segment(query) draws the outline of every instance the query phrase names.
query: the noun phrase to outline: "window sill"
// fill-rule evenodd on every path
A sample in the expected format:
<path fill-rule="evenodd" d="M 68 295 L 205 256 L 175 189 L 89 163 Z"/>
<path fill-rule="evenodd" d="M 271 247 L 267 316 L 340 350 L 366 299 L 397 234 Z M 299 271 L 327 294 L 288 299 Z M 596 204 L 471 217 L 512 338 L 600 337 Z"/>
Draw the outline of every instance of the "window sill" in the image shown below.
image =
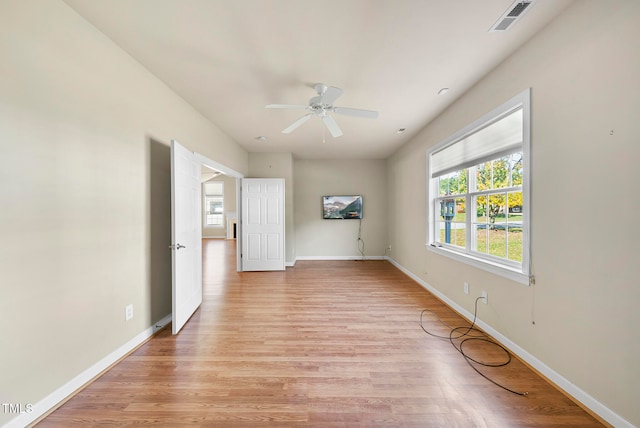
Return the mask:
<path fill-rule="evenodd" d="M 443 247 L 439 247 L 434 245 L 426 244 L 427 250 L 477 268 L 503 277 L 524 285 L 529 285 L 529 275 L 525 274 L 518 270 L 514 269 L 471 256 L 453 251 Z"/>

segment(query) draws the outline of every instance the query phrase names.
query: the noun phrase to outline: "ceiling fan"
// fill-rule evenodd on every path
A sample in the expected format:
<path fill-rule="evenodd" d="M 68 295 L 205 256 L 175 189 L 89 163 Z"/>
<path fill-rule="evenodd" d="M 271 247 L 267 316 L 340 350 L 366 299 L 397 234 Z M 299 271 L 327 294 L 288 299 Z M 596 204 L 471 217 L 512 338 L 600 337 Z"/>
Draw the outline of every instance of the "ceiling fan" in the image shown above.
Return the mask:
<path fill-rule="evenodd" d="M 300 118 L 282 131 L 282 133 L 289 134 L 311 118 L 313 115 L 320 117 L 331 134 L 335 138 L 344 134 L 331 114 L 329 113 L 335 113 L 350 116 L 368 118 L 378 118 L 378 112 L 369 110 L 358 109 L 333 106 L 334 101 L 343 94 L 343 90 L 339 88 L 319 83 L 314 85 L 314 89 L 318 95 L 310 99 L 309 104 L 305 105 L 269 104 L 264 108 L 277 109 L 303 109 L 311 111 Z"/>

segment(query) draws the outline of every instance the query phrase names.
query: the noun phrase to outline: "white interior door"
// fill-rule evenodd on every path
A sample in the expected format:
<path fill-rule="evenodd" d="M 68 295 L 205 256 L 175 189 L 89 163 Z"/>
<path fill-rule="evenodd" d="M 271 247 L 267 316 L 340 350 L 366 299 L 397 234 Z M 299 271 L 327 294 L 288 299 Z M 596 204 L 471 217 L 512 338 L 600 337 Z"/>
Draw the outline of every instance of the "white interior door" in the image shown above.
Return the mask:
<path fill-rule="evenodd" d="M 171 141 L 171 192 L 172 258 L 172 333 L 177 334 L 202 302 L 202 239 L 200 203 L 200 163 L 195 155 L 177 142 Z"/>
<path fill-rule="evenodd" d="M 285 266 L 284 244 L 285 240 L 285 231 L 284 204 L 285 198 L 284 179 L 261 179 L 251 178 L 242 180 L 242 231 L 242 270 L 249 271 L 284 270 Z"/>

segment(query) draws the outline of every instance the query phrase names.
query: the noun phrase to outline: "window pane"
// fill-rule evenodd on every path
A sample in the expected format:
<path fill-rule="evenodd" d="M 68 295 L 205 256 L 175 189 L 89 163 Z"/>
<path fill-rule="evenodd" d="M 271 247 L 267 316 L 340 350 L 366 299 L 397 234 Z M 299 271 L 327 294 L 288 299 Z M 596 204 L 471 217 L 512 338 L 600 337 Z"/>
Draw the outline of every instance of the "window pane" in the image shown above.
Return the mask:
<path fill-rule="evenodd" d="M 450 194 L 449 191 L 449 182 L 448 175 L 444 176 L 442 176 L 437 178 L 439 185 L 439 195 L 442 196 Z"/>
<path fill-rule="evenodd" d="M 453 221 L 465 223 L 466 221 L 466 199 L 464 198 L 456 198 L 455 201 L 455 215 Z"/>
<path fill-rule="evenodd" d="M 487 212 L 487 196 L 479 196 L 475 198 L 476 216 L 475 223 L 487 223 L 488 219 Z"/>
<path fill-rule="evenodd" d="M 467 192 L 468 190 L 467 180 L 468 174 L 468 169 L 464 169 L 458 172 L 458 190 L 457 194 L 462 194 Z"/>
<path fill-rule="evenodd" d="M 453 217 L 451 225 L 451 233 L 452 237 L 451 242 L 454 245 L 461 247 L 466 247 L 466 198 L 456 198 L 455 201 L 454 217 Z"/>
<path fill-rule="evenodd" d="M 439 221 L 438 223 L 437 221 L 438 230 L 439 230 L 437 242 L 442 243 L 446 243 L 445 231 L 446 227 L 446 223 L 443 221 Z"/>
<path fill-rule="evenodd" d="M 522 262 L 523 242 L 523 238 L 522 229 L 523 225 L 522 210 L 522 192 L 511 192 L 507 195 L 508 217 L 508 227 L 507 231 L 508 249 L 508 253 L 506 257 L 510 260 Z"/>
<path fill-rule="evenodd" d="M 442 221 L 441 232 L 441 242 L 451 244 L 452 240 L 451 230 L 452 228 L 451 224 L 455 216 L 455 199 L 444 199 L 440 201 L 440 216 Z"/>
<path fill-rule="evenodd" d="M 487 212 L 488 220 L 490 224 L 503 223 L 506 221 L 506 213 L 505 208 L 506 198 L 506 194 L 502 193 L 497 193 L 486 196 L 488 200 L 487 207 Z"/>
<path fill-rule="evenodd" d="M 466 229 L 464 223 L 452 223 L 452 229 L 451 233 L 452 237 L 451 240 L 451 244 L 459 247 L 466 248 Z"/>
<path fill-rule="evenodd" d="M 223 196 L 205 196 L 205 226 L 223 226 L 223 213 L 224 209 L 223 204 Z"/>
<path fill-rule="evenodd" d="M 511 223 L 520 223 L 521 226 L 522 218 L 522 192 L 511 192 L 507 194 L 508 217 L 508 221 L 511 225 Z"/>
<path fill-rule="evenodd" d="M 447 198 L 439 201 L 440 212 L 440 216 L 438 224 L 438 242 L 459 246 L 464 248 L 466 245 L 466 198 Z"/>
<path fill-rule="evenodd" d="M 474 250 L 483 253 L 487 253 L 488 249 L 487 250 L 488 236 L 488 228 L 486 224 L 479 224 L 474 226 L 475 234 L 475 238 L 476 244 Z"/>
<path fill-rule="evenodd" d="M 222 202 L 218 200 L 214 200 L 216 201 L 209 201 L 209 214 L 221 214 L 222 212 Z"/>
<path fill-rule="evenodd" d="M 476 190 L 480 191 L 483 190 L 489 190 L 491 187 L 491 163 L 487 162 L 476 166 Z"/>
<path fill-rule="evenodd" d="M 498 159 L 491 162 L 492 168 L 492 189 L 498 189 L 512 186 L 511 185 L 510 178 L 510 156 L 509 156 Z"/>
<path fill-rule="evenodd" d="M 447 174 L 438 178 L 439 182 L 439 195 L 442 196 L 458 194 L 465 193 L 467 190 L 467 170 L 457 171 Z"/>
<path fill-rule="evenodd" d="M 506 229 L 505 225 L 496 225 L 492 226 L 489 226 L 488 233 L 488 250 L 489 254 L 500 257 L 506 257 L 506 247 L 507 243 L 506 238 Z"/>
<path fill-rule="evenodd" d="M 450 194 L 458 194 L 459 192 L 459 175 L 460 175 L 459 171 L 457 171 L 452 173 L 448 176 L 450 177 L 449 190 Z"/>
<path fill-rule="evenodd" d="M 223 215 L 217 215 L 213 214 L 215 215 L 207 215 L 207 226 L 222 226 Z"/>
<path fill-rule="evenodd" d="M 523 243 L 523 239 L 522 226 L 513 226 L 509 225 L 508 228 L 508 234 L 507 238 L 508 240 L 508 259 L 513 261 L 522 262 Z"/>
<path fill-rule="evenodd" d="M 511 155 L 511 164 L 512 186 L 522 186 L 523 168 L 523 156 L 522 152 Z"/>

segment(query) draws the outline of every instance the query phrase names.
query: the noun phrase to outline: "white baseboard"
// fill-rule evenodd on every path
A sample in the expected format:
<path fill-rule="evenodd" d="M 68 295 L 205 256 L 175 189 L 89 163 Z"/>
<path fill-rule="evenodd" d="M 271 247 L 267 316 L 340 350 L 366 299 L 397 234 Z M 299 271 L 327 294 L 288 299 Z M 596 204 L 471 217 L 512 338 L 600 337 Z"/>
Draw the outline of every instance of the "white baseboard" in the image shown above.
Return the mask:
<path fill-rule="evenodd" d="M 171 321 L 171 314 L 169 314 L 127 342 L 62 386 L 43 399 L 33 405 L 30 412 L 21 414 L 7 423 L 3 428 L 22 428 L 27 426 L 49 412 L 101 373 L 137 347 L 159 330 Z"/>
<path fill-rule="evenodd" d="M 530 365 L 561 389 L 569 395 L 616 428 L 635 428 L 633 425 L 565 378 L 528 352 L 497 331 L 492 327 L 479 319 L 476 319 L 476 324 L 482 329 L 497 340 L 512 352 Z M 411 272 L 391 258 L 387 258 L 392 264 L 419 284 L 469 320 L 471 322 L 473 319 L 473 314 L 468 311 L 426 282 Z"/>
<path fill-rule="evenodd" d="M 298 256 L 295 261 L 304 260 L 310 260 L 314 261 L 327 260 L 385 260 L 388 258 L 385 256 L 327 256 Z"/>
<path fill-rule="evenodd" d="M 292 262 L 286 262 L 285 265 L 287 267 L 294 267 L 297 261 L 303 260 L 312 261 L 324 261 L 347 260 L 354 260 L 358 261 L 363 260 L 385 260 L 388 258 L 385 256 L 365 256 L 364 258 L 361 256 L 299 256 Z"/>

